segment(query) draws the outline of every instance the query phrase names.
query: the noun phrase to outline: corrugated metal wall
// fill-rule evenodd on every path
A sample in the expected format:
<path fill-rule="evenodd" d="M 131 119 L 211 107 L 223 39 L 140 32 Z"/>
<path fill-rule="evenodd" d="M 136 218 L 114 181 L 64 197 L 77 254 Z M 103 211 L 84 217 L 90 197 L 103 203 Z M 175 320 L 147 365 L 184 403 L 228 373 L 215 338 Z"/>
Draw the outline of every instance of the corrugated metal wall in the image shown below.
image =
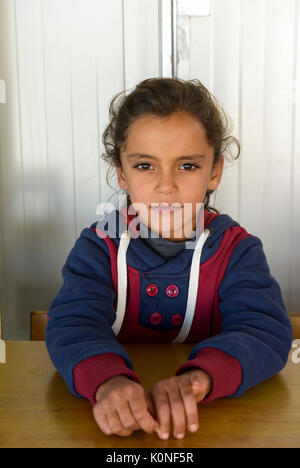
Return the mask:
<path fill-rule="evenodd" d="M 2 246 L 1 296 L 4 319 L 4 336 L 8 339 L 29 338 L 30 310 L 46 309 L 61 284 L 61 269 L 68 253 L 82 229 L 97 220 L 96 209 L 99 202 L 107 199 L 113 192 L 105 182 L 107 166 L 100 159 L 102 133 L 108 121 L 108 104 L 112 97 L 121 90 L 130 88 L 142 79 L 159 74 L 159 11 L 158 0 L 25 0 L 0 0 L 0 76 L 7 84 L 7 104 L 0 105 L 1 159 L 1 235 Z"/>
<path fill-rule="evenodd" d="M 211 0 L 211 17 L 190 17 L 187 28 L 190 43 L 189 56 L 189 68 L 185 78 L 200 78 L 214 94 L 232 118 L 234 125 L 234 135 L 239 138 L 241 145 L 241 155 L 239 160 L 233 163 L 226 163 L 222 182 L 214 198 L 215 206 L 222 212 L 228 213 L 250 232 L 261 238 L 271 271 L 280 284 L 286 305 L 290 314 L 300 314 L 300 101 L 300 0 Z"/>
<path fill-rule="evenodd" d="M 30 310 L 46 309 L 61 284 L 60 271 L 68 253 L 82 229 L 97 220 L 96 209 L 99 202 L 107 200 L 113 192 L 105 183 L 106 168 L 97 155 L 102 151 L 101 136 L 107 122 L 109 101 L 120 90 L 130 88 L 142 79 L 159 75 L 159 0 L 0 0 L 0 79 L 5 80 L 7 88 L 7 104 L 0 104 L 1 256 L 1 300 L 4 317 L 4 334 L 6 339 L 29 339 Z M 290 313 L 300 313 L 300 250 L 298 246 L 300 235 L 300 149 L 299 80 L 300 48 L 298 31 L 300 24 L 299 0 L 212 0 L 210 17 L 191 17 L 189 21 L 190 59 L 190 77 L 202 80 L 222 103 L 234 122 L 234 134 L 240 138 L 242 149 L 241 160 L 226 166 L 222 183 L 215 197 L 216 208 L 231 215 L 252 233 L 261 236 L 272 272 L 279 281 Z"/>

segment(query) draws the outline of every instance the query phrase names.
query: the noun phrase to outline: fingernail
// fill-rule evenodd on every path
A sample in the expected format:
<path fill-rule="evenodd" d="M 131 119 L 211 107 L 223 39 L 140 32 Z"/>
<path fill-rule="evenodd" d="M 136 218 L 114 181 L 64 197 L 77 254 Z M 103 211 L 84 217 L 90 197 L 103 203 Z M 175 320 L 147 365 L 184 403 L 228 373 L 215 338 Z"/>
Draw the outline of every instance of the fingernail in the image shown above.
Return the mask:
<path fill-rule="evenodd" d="M 194 425 L 190 425 L 189 428 L 190 431 L 193 432 L 197 431 L 198 427 L 196 424 L 192 424 Z"/>
<path fill-rule="evenodd" d="M 169 438 L 169 434 L 167 433 L 162 433 L 160 429 L 156 429 L 156 431 L 158 435 L 161 439 L 165 440 Z"/>
<path fill-rule="evenodd" d="M 184 438 L 184 434 L 180 433 L 179 434 L 175 434 L 175 437 L 179 439 L 180 439 Z"/>

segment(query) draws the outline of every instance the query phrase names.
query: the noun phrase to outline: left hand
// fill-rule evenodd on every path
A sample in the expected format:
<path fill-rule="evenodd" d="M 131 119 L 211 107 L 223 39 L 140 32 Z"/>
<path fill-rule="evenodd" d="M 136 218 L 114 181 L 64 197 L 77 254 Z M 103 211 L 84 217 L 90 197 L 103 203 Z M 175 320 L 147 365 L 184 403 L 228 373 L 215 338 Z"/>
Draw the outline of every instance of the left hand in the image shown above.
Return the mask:
<path fill-rule="evenodd" d="M 194 432 L 198 430 L 198 409 L 197 404 L 204 399 L 211 389 L 211 378 L 207 373 L 199 369 L 193 369 L 180 375 L 159 381 L 152 388 L 152 396 L 156 411 L 156 418 L 159 423 L 159 427 L 156 431 L 161 439 L 165 439 L 169 438 L 171 417 L 172 417 L 174 437 L 181 439 L 185 436 L 186 428 L 186 423 L 190 432 Z"/>

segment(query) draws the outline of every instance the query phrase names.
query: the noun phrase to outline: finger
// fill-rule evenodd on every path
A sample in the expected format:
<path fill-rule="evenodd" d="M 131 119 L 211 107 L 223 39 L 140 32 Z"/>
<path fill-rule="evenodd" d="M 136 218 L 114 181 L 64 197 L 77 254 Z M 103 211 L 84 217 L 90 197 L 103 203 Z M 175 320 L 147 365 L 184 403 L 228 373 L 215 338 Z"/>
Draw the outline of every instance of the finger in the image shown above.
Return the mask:
<path fill-rule="evenodd" d="M 111 435 L 112 433 L 108 422 L 107 417 L 103 410 L 102 406 L 96 404 L 93 408 L 93 412 L 95 420 L 99 427 L 105 435 Z"/>
<path fill-rule="evenodd" d="M 133 431 L 134 430 L 130 430 L 122 429 L 119 433 L 115 434 L 116 436 L 123 437 L 127 437 L 132 435 Z"/>
<path fill-rule="evenodd" d="M 183 402 L 178 386 L 176 388 L 168 389 L 167 390 L 170 403 L 171 411 L 173 426 L 173 433 L 175 438 L 181 439 L 185 436 L 186 428 L 186 421 L 185 410 Z"/>
<path fill-rule="evenodd" d="M 190 377 L 191 384 L 193 389 L 195 392 L 196 393 L 202 388 L 201 379 L 199 375 L 195 374 L 191 374 Z"/>
<path fill-rule="evenodd" d="M 160 438 L 165 440 L 168 439 L 170 432 L 170 425 L 171 413 L 169 401 L 167 393 L 164 389 L 153 389 L 153 398 L 156 411 L 157 419 L 159 423 L 159 427 L 157 431 Z"/>
<path fill-rule="evenodd" d="M 203 385 L 203 382 L 201 382 L 201 378 L 199 376 L 195 375 L 192 374 L 190 378 L 192 386 L 192 389 L 196 399 L 196 403 L 198 403 L 202 401 L 205 398 L 206 394 L 205 389 Z"/>
<path fill-rule="evenodd" d="M 109 409 L 111 410 L 107 411 L 107 419 L 110 429 L 113 434 L 117 434 L 123 430 L 125 428 L 123 428 L 118 414 L 116 410 L 114 409 Z"/>
<path fill-rule="evenodd" d="M 192 387 L 189 382 L 184 382 L 179 385 L 180 394 L 182 398 L 185 411 L 187 424 L 189 431 L 193 432 L 197 431 L 199 426 L 198 417 L 198 408 L 195 396 Z"/>
<path fill-rule="evenodd" d="M 124 428 L 122 424 L 118 410 L 113 410 L 113 416 L 115 416 L 117 422 L 117 426 L 115 426 L 115 430 L 113 431 L 113 435 L 114 434 L 121 437 L 127 437 L 131 435 L 135 429 L 139 429 L 139 427 L 135 427 L 135 424 L 133 424 L 132 428 Z M 108 418 L 108 419 L 110 423 L 110 415 Z M 120 426 L 120 430 L 119 428 Z"/>
<path fill-rule="evenodd" d="M 122 427 L 122 429 L 129 430 L 134 430 L 134 428 L 140 428 L 140 426 L 138 425 L 132 412 L 127 401 L 126 402 L 126 403 L 117 409 L 117 411 Z"/>
<path fill-rule="evenodd" d="M 153 417 L 155 419 L 156 419 L 155 408 L 154 403 L 151 397 L 148 392 L 145 391 L 145 399 L 146 397 L 147 406 L 148 410 Z"/>
<path fill-rule="evenodd" d="M 145 394 L 144 396 L 139 398 L 135 396 L 129 399 L 129 403 L 133 416 L 139 427 L 149 434 L 153 433 L 153 432 L 158 425 L 157 421 L 153 417 L 148 410 L 147 405 Z"/>
<path fill-rule="evenodd" d="M 138 427 L 134 422 L 132 428 L 124 428 L 119 415 L 118 410 L 112 410 L 110 414 L 107 417 L 108 422 L 110 426 L 112 433 L 116 435 L 124 437 L 132 435 L 133 431 L 136 430 L 140 429 L 139 425 Z M 115 428 L 112 428 L 112 424 L 113 426 Z"/>
<path fill-rule="evenodd" d="M 100 428 L 105 435 L 112 435 L 112 434 L 120 436 L 129 436 L 131 435 L 133 431 L 131 430 L 122 429 L 118 432 L 114 433 L 111 429 L 108 420 L 107 416 L 104 413 L 101 417 L 99 414 L 96 418 L 96 420 Z"/>

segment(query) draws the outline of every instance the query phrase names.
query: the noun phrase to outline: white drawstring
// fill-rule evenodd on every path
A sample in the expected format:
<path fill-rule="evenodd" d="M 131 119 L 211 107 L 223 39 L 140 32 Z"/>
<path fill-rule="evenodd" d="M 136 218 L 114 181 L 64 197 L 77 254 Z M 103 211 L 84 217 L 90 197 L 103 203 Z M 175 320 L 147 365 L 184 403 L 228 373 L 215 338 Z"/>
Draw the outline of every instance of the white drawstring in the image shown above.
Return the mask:
<path fill-rule="evenodd" d="M 189 285 L 188 294 L 188 298 L 184 322 L 180 331 L 176 338 L 171 343 L 183 343 L 186 339 L 190 331 L 192 324 L 194 316 L 197 298 L 200 270 L 200 265 L 202 249 L 210 233 L 210 229 L 206 229 L 208 230 L 203 231 L 197 242 L 193 255 L 190 273 Z"/>
<path fill-rule="evenodd" d="M 186 340 L 191 328 L 194 316 L 197 298 L 200 270 L 200 265 L 202 249 L 210 233 L 209 228 L 202 233 L 197 242 L 193 255 L 190 273 L 187 307 L 186 308 L 185 318 L 181 329 L 179 333 L 172 343 L 182 343 Z M 116 335 L 119 333 L 125 316 L 127 295 L 127 269 L 126 254 L 131 238 L 130 232 L 126 230 L 121 233 L 121 235 L 117 257 L 118 287 L 118 296 L 116 314 L 116 319 L 112 327 Z"/>
<path fill-rule="evenodd" d="M 123 321 L 125 316 L 126 307 L 127 291 L 127 268 L 126 255 L 127 251 L 131 238 L 130 232 L 126 230 L 122 232 L 119 245 L 117 257 L 118 288 L 117 295 L 118 293 L 118 299 L 116 313 L 116 319 L 112 327 L 117 336 L 122 326 Z"/>

